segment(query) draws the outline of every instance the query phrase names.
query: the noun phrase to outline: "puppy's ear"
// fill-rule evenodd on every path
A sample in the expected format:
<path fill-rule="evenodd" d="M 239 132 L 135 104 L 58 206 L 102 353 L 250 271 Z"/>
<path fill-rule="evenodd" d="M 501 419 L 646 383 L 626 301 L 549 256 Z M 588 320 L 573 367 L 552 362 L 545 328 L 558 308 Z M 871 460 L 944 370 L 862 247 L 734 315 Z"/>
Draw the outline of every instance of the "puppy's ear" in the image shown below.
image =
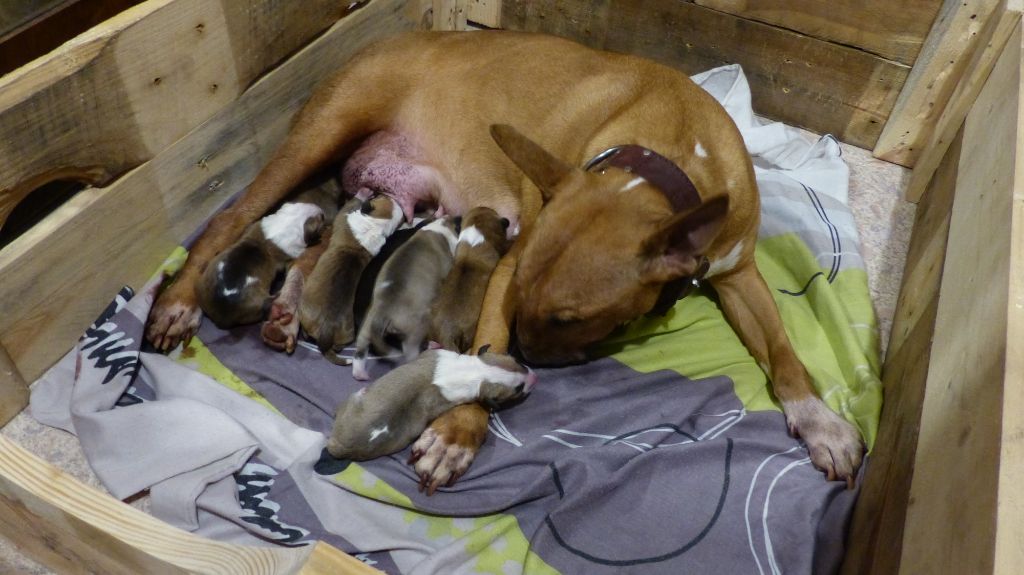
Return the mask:
<path fill-rule="evenodd" d="M 675 215 L 668 219 L 644 244 L 641 274 L 645 281 L 652 283 L 662 283 L 695 273 L 697 269 L 699 257 L 703 255 L 720 231 L 725 221 L 728 210 L 728 197 L 723 195 L 708 200 L 690 212 Z"/>
<path fill-rule="evenodd" d="M 541 191 L 545 202 L 550 200 L 555 194 L 560 183 L 574 173 L 574 168 L 556 157 L 509 125 L 496 124 L 490 126 L 491 136 L 503 151 L 525 174 Z"/>
<path fill-rule="evenodd" d="M 317 215 L 306 219 L 304 223 L 304 241 L 307 247 L 320 243 L 325 225 L 325 219 L 323 213 Z"/>
<path fill-rule="evenodd" d="M 491 345 L 489 344 L 485 344 L 478 349 L 477 355 L 482 355 L 488 352 Z"/>

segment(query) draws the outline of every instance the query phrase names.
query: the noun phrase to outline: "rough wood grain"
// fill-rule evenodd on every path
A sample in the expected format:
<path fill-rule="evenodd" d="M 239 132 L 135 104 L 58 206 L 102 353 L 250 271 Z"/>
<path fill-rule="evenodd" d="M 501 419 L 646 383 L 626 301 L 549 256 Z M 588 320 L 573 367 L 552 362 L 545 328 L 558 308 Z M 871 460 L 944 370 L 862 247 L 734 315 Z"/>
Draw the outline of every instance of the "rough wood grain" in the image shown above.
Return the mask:
<path fill-rule="evenodd" d="M 924 396 L 944 262 L 962 138 L 962 130 L 950 147 L 932 183 L 917 209 L 886 359 L 882 373 L 884 398 L 878 434 L 851 523 L 842 573 L 849 575 L 868 573 L 897 573 L 921 418 L 922 401 Z"/>
<path fill-rule="evenodd" d="M 872 152 L 876 157 L 912 168 L 924 149 L 937 120 L 947 104 L 975 51 L 986 44 L 981 41 L 981 32 L 992 18 L 998 17 L 1004 9 L 1006 0 L 944 0 L 942 7 L 914 65 L 913 69 Z"/>
<path fill-rule="evenodd" d="M 172 527 L 103 493 L 84 485 L 22 448 L 6 437 L 0 437 L 0 533 L 18 545 L 19 549 L 60 573 L 120 575 L 201 573 L 205 574 L 244 575 L 267 574 L 368 575 L 380 572 L 322 543 L 302 548 L 247 547 L 211 541 Z"/>
<path fill-rule="evenodd" d="M 424 14 L 402 0 L 375 0 L 346 18 L 264 78 L 224 110 L 147 163 L 105 188 L 85 190 L 0 252 L 0 344 L 6 346 L 22 374 L 31 381 L 67 350 L 123 284 L 139 287 L 169 253 L 228 199 L 249 183 L 286 133 L 291 118 L 304 102 L 315 84 L 338 68 L 351 55 L 374 40 L 417 27 Z"/>
<path fill-rule="evenodd" d="M 1002 86 L 1004 99 L 1016 102 L 1017 107 L 1013 188 L 1012 205 L 1012 225 L 1009 252 L 1002 255 L 1009 257 L 1009 292 L 1006 310 L 1007 329 L 1006 333 L 1007 351 L 1003 392 L 1002 419 L 996 523 L 995 573 L 1024 573 L 1024 495 L 1021 490 L 1021 479 L 1024 475 L 1024 352 L 1024 244 L 1024 156 L 1024 106 L 1022 100 L 1024 81 L 1024 38 L 1019 24 L 1016 33 L 1007 44 L 1004 57 L 1012 60 L 1019 66 L 1016 86 L 1009 78 Z M 1006 147 L 1012 147 L 1011 142 L 1005 142 Z"/>
<path fill-rule="evenodd" d="M 501 12 L 502 0 L 470 0 L 469 3 L 467 17 L 469 21 L 490 28 L 499 28 L 501 25 Z"/>
<path fill-rule="evenodd" d="M 904 0 L 896 3 L 891 0 L 834 0 L 827 2 L 816 0 L 694 0 L 699 5 L 805 34 L 828 41 L 855 47 L 877 55 L 909 65 L 913 64 L 941 4 L 941 0 Z"/>
<path fill-rule="evenodd" d="M 872 149 L 910 68 L 867 53 L 677 0 L 601 1 L 570 0 L 561 2 L 505 0 L 502 5 L 502 23 L 505 28 L 546 32 L 568 37 L 595 47 L 647 56 L 691 74 L 727 63 L 741 63 L 752 88 L 754 110 L 758 113 L 821 133 L 832 133 L 845 142 Z"/>
<path fill-rule="evenodd" d="M 300 11 L 277 0 L 151 0 L 122 13 L 83 34 L 48 55 L 0 79 L 0 156 L 6 159 L 0 166 L 0 226 L 14 206 L 30 191 L 52 179 L 67 178 L 100 185 L 146 161 L 236 99 L 262 73 L 334 23 L 342 12 L 335 0 L 309 0 Z"/>
<path fill-rule="evenodd" d="M 441 31 L 452 31 L 454 30 L 463 31 L 467 29 L 467 20 L 469 5 L 468 0 L 432 0 L 433 20 L 433 29 Z"/>
<path fill-rule="evenodd" d="M 1000 479 L 1004 463 L 999 456 L 1013 445 L 1001 446 L 1005 389 L 1019 396 L 1020 381 L 1008 378 L 1007 360 L 1020 352 L 1009 353 L 1007 340 L 1009 300 L 1011 239 L 1024 233 L 1024 221 L 1013 220 L 1017 154 L 1021 55 L 1018 25 L 965 123 L 947 251 L 935 326 L 933 349 L 942 351 L 931 355 L 900 564 L 900 572 L 937 574 L 990 573 L 994 570 L 997 527 L 1021 518 L 1004 505 L 1004 500 L 1019 501 L 1019 477 Z M 1011 421 L 1020 422 L 1019 414 L 1013 414 Z M 1014 573 L 1018 568 L 999 572 Z"/>
<path fill-rule="evenodd" d="M 912 202 L 917 202 L 930 181 L 947 149 L 989 76 L 1010 35 L 1020 20 L 1020 12 L 1005 11 L 996 18 L 992 18 L 981 34 L 982 47 L 976 50 L 961 79 L 950 98 L 948 103 L 932 129 L 916 162 L 905 193 L 905 200 Z"/>
<path fill-rule="evenodd" d="M 4 347 L 0 344 L 0 426 L 4 425 L 22 410 L 28 403 L 29 396 L 27 384 L 15 365 L 12 359 Z"/>

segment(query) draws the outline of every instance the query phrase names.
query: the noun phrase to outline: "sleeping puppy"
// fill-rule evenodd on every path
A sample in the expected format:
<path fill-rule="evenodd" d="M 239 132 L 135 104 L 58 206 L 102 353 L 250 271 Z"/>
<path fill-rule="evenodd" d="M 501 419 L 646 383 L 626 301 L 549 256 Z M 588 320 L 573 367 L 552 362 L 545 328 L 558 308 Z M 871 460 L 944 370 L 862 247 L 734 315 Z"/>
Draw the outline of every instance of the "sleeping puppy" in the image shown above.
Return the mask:
<path fill-rule="evenodd" d="M 383 266 L 374 288 L 372 302 L 359 332 L 353 365 L 353 377 L 363 381 L 370 377 L 366 369 L 366 358 L 371 346 L 380 354 L 393 348 L 386 340 L 393 338 L 399 341 L 406 360 L 411 361 L 419 354 L 428 335 L 430 323 L 430 311 L 441 285 L 452 266 L 457 236 L 458 218 L 446 217 L 429 223 L 416 232 L 410 240 L 399 248 Z"/>
<path fill-rule="evenodd" d="M 201 308 L 219 327 L 226 328 L 257 322 L 266 317 L 273 303 L 272 284 L 289 262 L 301 255 L 306 248 L 319 242 L 326 222 L 336 214 L 341 189 L 335 180 L 329 179 L 298 194 L 293 201 L 284 204 L 275 212 L 248 227 L 240 240 L 219 255 L 206 267 L 196 289 Z"/>
<path fill-rule="evenodd" d="M 432 309 L 431 318 L 431 339 L 439 343 L 442 348 L 462 353 L 471 348 L 489 279 L 498 262 L 508 249 L 509 241 L 505 238 L 510 220 L 500 217 L 492 208 L 478 207 L 469 211 L 463 219 L 456 249 L 454 265 L 442 285 L 440 295 Z"/>
<path fill-rule="evenodd" d="M 403 221 L 403 212 L 388 196 L 379 196 L 366 202 L 355 199 L 350 200 L 335 219 L 329 245 L 306 280 L 299 307 L 299 318 L 302 329 L 316 340 L 317 345 L 326 358 L 335 363 L 348 364 L 335 354 L 356 337 L 353 307 L 358 284 L 363 271 Z"/>
<path fill-rule="evenodd" d="M 537 376 L 507 355 L 488 353 L 482 348 L 480 355 L 462 355 L 446 350 L 428 350 L 413 361 L 398 367 L 350 397 L 338 407 L 327 449 L 333 457 L 356 460 L 367 460 L 400 451 L 415 440 L 431 421 L 456 405 L 478 401 L 494 409 L 527 395 L 536 384 Z"/>

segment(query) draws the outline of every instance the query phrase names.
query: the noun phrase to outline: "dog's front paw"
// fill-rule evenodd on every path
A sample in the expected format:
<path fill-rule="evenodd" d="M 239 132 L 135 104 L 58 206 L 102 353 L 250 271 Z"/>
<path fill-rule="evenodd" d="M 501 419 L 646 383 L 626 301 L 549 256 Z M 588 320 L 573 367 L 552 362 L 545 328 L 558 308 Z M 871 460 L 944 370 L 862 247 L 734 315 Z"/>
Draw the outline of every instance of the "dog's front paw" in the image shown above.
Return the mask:
<path fill-rule="evenodd" d="M 822 400 L 816 397 L 809 397 L 799 401 L 782 402 L 790 432 L 793 436 L 802 438 L 808 449 L 811 461 L 815 467 L 827 474 L 828 480 L 845 480 L 849 488 L 853 487 L 854 479 L 862 461 L 864 448 L 860 435 L 856 428 L 829 408 Z"/>
<path fill-rule="evenodd" d="M 413 445 L 409 463 L 415 464 L 414 468 L 420 479 L 420 491 L 426 490 L 427 494 L 432 495 L 439 486 L 451 486 L 467 471 L 486 436 L 487 428 L 487 411 L 475 404 L 469 404 L 456 407 L 435 420 Z"/>
<path fill-rule="evenodd" d="M 202 313 L 195 298 L 192 282 L 179 281 L 173 284 L 158 297 L 149 314 L 146 330 L 146 338 L 156 348 L 161 351 L 169 351 L 183 342 L 187 345 L 198 330 L 202 319 Z"/>

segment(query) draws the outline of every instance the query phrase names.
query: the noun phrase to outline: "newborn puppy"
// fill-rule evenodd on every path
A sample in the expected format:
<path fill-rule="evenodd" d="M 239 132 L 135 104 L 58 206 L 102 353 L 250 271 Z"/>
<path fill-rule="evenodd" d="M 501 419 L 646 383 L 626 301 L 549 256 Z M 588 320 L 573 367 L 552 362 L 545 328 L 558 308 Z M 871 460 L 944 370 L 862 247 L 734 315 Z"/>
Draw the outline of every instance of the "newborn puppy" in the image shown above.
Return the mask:
<path fill-rule="evenodd" d="M 338 407 L 327 450 L 334 457 L 360 461 L 374 458 L 400 451 L 415 440 L 429 423 L 446 411 L 459 404 L 481 401 L 493 409 L 527 395 L 537 383 L 536 375 L 506 355 L 487 353 L 482 349 L 480 355 L 461 355 L 445 350 L 428 350 L 413 361 L 398 367 L 350 397 Z"/>
<path fill-rule="evenodd" d="M 331 179 L 303 191 L 290 202 L 283 204 L 277 211 L 250 225 L 238 241 L 211 261 L 197 286 L 197 296 L 203 312 L 222 328 L 257 322 L 266 316 L 272 304 L 271 288 L 275 279 L 290 261 L 302 254 L 306 247 L 318 243 L 328 217 L 333 217 L 336 212 L 341 189 L 335 180 Z"/>
<path fill-rule="evenodd" d="M 447 217 L 435 220 L 417 231 L 410 240 L 399 248 L 383 266 L 374 288 L 372 302 L 359 332 L 353 364 L 353 377 L 363 380 L 370 378 L 366 369 L 366 356 L 371 346 L 379 353 L 384 353 L 393 347 L 386 340 L 392 338 L 399 340 L 406 360 L 413 360 L 420 352 L 429 332 L 430 311 L 442 283 L 452 266 L 458 222 L 456 218 Z"/>
<path fill-rule="evenodd" d="M 354 199 L 345 204 L 334 223 L 329 245 L 308 277 L 299 308 L 299 321 L 306 333 L 315 338 L 319 348 L 326 358 L 335 363 L 348 364 L 335 355 L 355 337 L 353 306 L 358 284 L 363 271 L 403 220 L 403 211 L 387 196 L 379 196 L 366 202 Z"/>
<path fill-rule="evenodd" d="M 469 211 L 463 219 L 456 249 L 454 265 L 442 285 L 440 295 L 431 312 L 431 339 L 439 343 L 443 348 L 461 352 L 467 351 L 472 345 L 489 278 L 508 247 L 506 236 L 509 220 L 502 218 L 492 209 L 485 207 L 478 207 Z"/>

